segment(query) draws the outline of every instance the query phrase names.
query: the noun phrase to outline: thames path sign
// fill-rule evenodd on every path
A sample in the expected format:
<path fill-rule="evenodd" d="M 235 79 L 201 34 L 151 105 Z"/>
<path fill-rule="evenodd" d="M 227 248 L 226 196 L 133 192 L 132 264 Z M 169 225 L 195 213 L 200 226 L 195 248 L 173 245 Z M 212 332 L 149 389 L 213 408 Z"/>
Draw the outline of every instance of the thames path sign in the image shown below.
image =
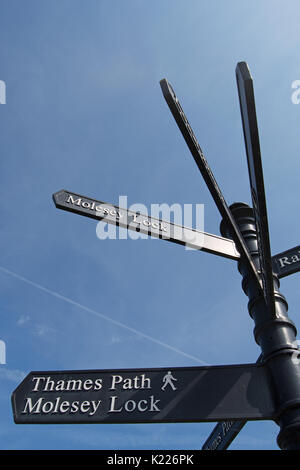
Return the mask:
<path fill-rule="evenodd" d="M 179 368 L 66 371 L 31 372 L 12 394 L 12 403 L 15 422 L 25 424 L 70 423 L 126 423 L 169 422 L 206 422 L 224 420 L 238 420 L 242 418 L 247 420 L 272 419 L 275 410 L 266 372 L 263 366 L 252 364 L 241 365 Z"/>

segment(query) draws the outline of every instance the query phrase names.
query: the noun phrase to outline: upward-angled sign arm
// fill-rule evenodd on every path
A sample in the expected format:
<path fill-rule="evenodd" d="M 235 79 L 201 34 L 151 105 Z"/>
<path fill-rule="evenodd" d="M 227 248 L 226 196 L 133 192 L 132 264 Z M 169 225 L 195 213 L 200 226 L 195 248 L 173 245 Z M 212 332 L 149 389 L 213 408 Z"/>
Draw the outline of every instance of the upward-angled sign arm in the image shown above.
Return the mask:
<path fill-rule="evenodd" d="M 247 157 L 253 207 L 256 223 L 259 259 L 265 299 L 271 315 L 275 314 L 274 287 L 268 223 L 263 174 L 259 138 L 254 97 L 253 82 L 246 62 L 239 62 L 236 68 L 236 75 L 243 128 Z"/>
<path fill-rule="evenodd" d="M 203 177 L 219 211 L 225 222 L 231 229 L 232 237 L 240 254 L 245 260 L 250 271 L 257 284 L 258 289 L 262 292 L 261 282 L 254 263 L 251 257 L 239 230 L 220 190 L 191 127 L 176 96 L 174 91 L 169 82 L 164 78 L 160 83 L 164 97 L 183 136 Z"/>

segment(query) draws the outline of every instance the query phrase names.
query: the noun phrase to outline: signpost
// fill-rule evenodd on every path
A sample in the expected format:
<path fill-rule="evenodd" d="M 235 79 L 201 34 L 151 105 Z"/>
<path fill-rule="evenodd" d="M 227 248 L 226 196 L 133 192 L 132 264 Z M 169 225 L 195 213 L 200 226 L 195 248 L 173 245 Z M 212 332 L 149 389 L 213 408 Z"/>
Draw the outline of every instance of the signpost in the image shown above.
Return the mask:
<path fill-rule="evenodd" d="M 259 262 L 260 262 L 260 272 L 263 283 L 264 295 L 269 311 L 271 315 L 275 315 L 274 287 L 270 246 L 268 223 L 263 174 L 259 138 L 254 97 L 253 83 L 251 75 L 246 62 L 239 62 L 236 68 L 236 74 L 240 105 L 247 158 L 250 183 L 252 200 L 255 217 L 257 233 Z"/>
<path fill-rule="evenodd" d="M 15 422 L 24 424 L 69 423 L 79 424 L 88 423 L 200 422 L 207 422 L 225 419 L 273 419 L 275 409 L 268 383 L 268 378 L 263 366 L 252 364 L 240 365 L 203 367 L 113 370 L 31 372 L 12 394 L 12 402 Z"/>
<path fill-rule="evenodd" d="M 221 228 L 222 237 L 195 230 L 141 214 L 74 193 L 62 190 L 52 195 L 57 208 L 102 221 L 238 261 L 240 273 L 243 277 L 242 286 L 249 299 L 248 305 L 249 313 L 255 324 L 254 336 L 261 349 L 261 355 L 256 364 L 178 368 L 66 371 L 31 372 L 12 394 L 12 403 L 15 422 L 24 424 L 61 423 L 84 423 L 219 422 L 203 446 L 203 449 L 226 449 L 248 420 L 275 420 L 280 427 L 277 443 L 281 449 L 300 449 L 300 365 L 291 359 L 297 351 L 295 326 L 287 315 L 288 304 L 279 290 L 279 279 L 300 270 L 300 246 L 271 257 L 265 196 L 252 79 L 246 63 L 242 62 L 237 65 L 236 73 L 246 148 L 253 209 L 240 202 L 228 207 L 173 89 L 166 79 L 161 80 L 160 84 L 167 103 L 204 179 L 222 217 Z M 259 271 L 254 263 L 259 255 Z"/>

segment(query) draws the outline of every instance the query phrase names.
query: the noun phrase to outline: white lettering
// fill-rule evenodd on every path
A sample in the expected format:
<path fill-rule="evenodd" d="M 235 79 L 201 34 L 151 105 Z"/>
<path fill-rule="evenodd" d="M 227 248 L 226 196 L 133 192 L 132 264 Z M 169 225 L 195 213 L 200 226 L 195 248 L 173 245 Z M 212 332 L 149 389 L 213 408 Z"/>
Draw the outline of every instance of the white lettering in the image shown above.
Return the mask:
<path fill-rule="evenodd" d="M 124 378 L 120 375 L 113 375 L 111 379 L 111 385 L 110 390 L 116 390 L 116 385 L 120 384 L 123 389 L 143 389 L 145 388 L 150 389 L 151 387 L 151 382 L 150 378 L 145 377 L 145 374 L 141 374 L 141 376 L 136 376 L 133 378 Z"/>
<path fill-rule="evenodd" d="M 56 383 L 55 390 L 57 391 L 61 391 L 65 390 L 65 384 L 64 380 L 58 380 L 57 385 Z"/>
<path fill-rule="evenodd" d="M 125 410 L 125 411 L 130 412 L 134 411 L 136 407 L 136 402 L 133 400 L 130 400 L 126 401 L 124 406 Z"/>
<path fill-rule="evenodd" d="M 87 379 L 83 384 L 84 391 L 85 390 L 90 390 L 93 386 L 93 381 L 91 379 Z"/>
<path fill-rule="evenodd" d="M 91 416 L 95 414 L 100 405 L 101 401 L 102 400 L 98 400 L 98 402 L 95 401 L 91 401 L 92 406 L 93 410 L 93 412 L 90 412 L 89 415 Z"/>
<path fill-rule="evenodd" d="M 64 380 L 62 379 L 56 381 L 50 376 L 46 377 L 33 377 L 32 380 L 34 383 L 32 390 L 34 392 L 41 390 L 48 392 L 57 391 L 69 391 L 94 390 L 100 390 L 102 387 L 102 379 L 98 378 L 94 380 L 90 379 L 83 380 L 79 379 Z"/>
<path fill-rule="evenodd" d="M 295 254 L 289 257 L 287 256 L 277 259 L 280 264 L 280 268 L 284 268 L 286 266 L 284 265 L 289 265 L 300 262 L 300 252 L 298 251 L 299 255 Z"/>
<path fill-rule="evenodd" d="M 155 399 L 153 395 L 149 396 L 150 401 L 144 399 L 139 401 L 132 400 L 128 400 L 121 406 L 116 404 L 118 397 L 116 396 L 111 396 L 110 399 L 111 400 L 109 412 L 120 412 L 124 409 L 125 411 L 129 413 L 133 411 L 137 408 L 140 412 L 150 411 L 148 412 L 159 412 L 160 410 L 157 404 L 161 401 L 159 399 Z M 119 406 L 119 408 L 116 407 Z"/>
<path fill-rule="evenodd" d="M 43 390 L 46 391 L 53 391 L 55 384 L 55 383 L 52 379 L 51 381 L 51 377 L 47 377 L 46 379 L 46 383 Z M 49 387 L 51 388 L 48 388 Z"/>
<path fill-rule="evenodd" d="M 58 414 L 56 413 L 64 414 L 69 412 L 73 414 L 79 411 L 82 413 L 88 413 L 89 416 L 93 416 L 99 408 L 101 400 L 95 401 L 88 401 L 88 400 L 81 402 L 77 400 L 72 402 L 66 400 L 61 402 L 62 397 L 57 397 L 54 402 L 49 400 L 50 401 L 45 401 L 45 398 L 41 397 L 34 403 L 32 398 L 26 398 L 25 404 L 24 408 L 22 412 L 24 414 Z"/>
<path fill-rule="evenodd" d="M 69 411 L 70 404 L 71 403 L 67 401 L 63 401 L 60 405 L 60 413 L 65 413 Z"/>
<path fill-rule="evenodd" d="M 102 387 L 102 379 L 96 379 L 95 382 L 94 386 L 94 390 L 100 390 Z"/>
<path fill-rule="evenodd" d="M 153 412 L 158 411 L 156 412 L 160 411 L 157 405 L 157 404 L 160 400 L 158 399 L 154 401 L 154 396 L 152 396 L 154 395 L 150 396 L 151 401 L 150 402 L 150 410 L 148 411 L 155 411 Z"/>
<path fill-rule="evenodd" d="M 46 414 L 51 412 L 53 410 L 54 404 L 53 402 L 47 401 L 49 402 L 45 402 L 42 407 L 42 412 Z"/>
<path fill-rule="evenodd" d="M 40 412 L 41 405 L 43 400 L 43 398 L 38 399 L 34 405 L 32 403 L 32 399 L 27 397 L 26 402 L 23 412 L 22 410 L 22 413 L 32 413 L 39 414 Z M 27 410 L 28 408 L 28 412 Z"/>
<path fill-rule="evenodd" d="M 148 407 L 147 402 L 147 400 L 140 400 L 138 403 L 138 409 L 141 413 L 142 412 L 146 411 Z M 146 406 L 143 409 L 142 407 L 142 403 L 145 403 Z"/>
<path fill-rule="evenodd" d="M 79 403 L 81 402 L 77 401 L 74 401 L 71 405 L 71 407 L 70 412 L 73 413 L 77 413 L 79 409 Z"/>
<path fill-rule="evenodd" d="M 76 205 L 79 206 L 81 205 L 82 200 L 83 199 L 79 198 L 76 200 L 74 199 L 72 195 L 69 195 L 68 199 L 66 201 L 67 203 L 71 203 Z"/>
<path fill-rule="evenodd" d="M 90 402 L 88 401 L 83 401 L 80 406 L 80 411 L 83 413 L 87 413 L 89 411 L 90 407 Z"/>
<path fill-rule="evenodd" d="M 53 414 L 54 414 L 58 413 L 58 409 L 61 398 L 59 396 L 56 400 L 55 405 L 53 412 Z"/>
<path fill-rule="evenodd" d="M 222 425 L 223 436 L 227 436 L 226 435 L 233 425 L 235 423 L 232 421 L 225 421 L 227 422 L 223 422 Z"/>
<path fill-rule="evenodd" d="M 122 376 L 118 375 L 113 375 L 112 377 L 112 381 L 111 388 L 109 389 L 114 390 L 116 385 L 116 384 L 122 382 Z"/>
<path fill-rule="evenodd" d="M 288 261 L 288 257 L 282 257 L 284 258 L 279 258 L 280 266 L 282 268 L 283 268 L 285 264 L 292 264 Z"/>
<path fill-rule="evenodd" d="M 43 380 L 44 382 L 45 378 L 43 377 L 34 377 L 33 376 L 32 381 L 38 381 L 35 384 L 35 385 L 32 391 L 38 391 L 38 387 L 39 387 L 40 380 Z"/>
<path fill-rule="evenodd" d="M 109 412 L 121 412 L 122 410 L 122 408 L 118 409 L 115 409 L 115 404 L 117 397 L 118 396 L 113 396 L 109 397 L 111 398 L 111 403 Z"/>
<path fill-rule="evenodd" d="M 151 224 L 152 223 L 148 220 L 143 220 L 143 224 L 147 227 L 149 227 Z"/>
<path fill-rule="evenodd" d="M 82 388 L 82 381 L 80 380 L 69 380 L 67 381 L 66 390 L 76 391 L 80 391 Z"/>

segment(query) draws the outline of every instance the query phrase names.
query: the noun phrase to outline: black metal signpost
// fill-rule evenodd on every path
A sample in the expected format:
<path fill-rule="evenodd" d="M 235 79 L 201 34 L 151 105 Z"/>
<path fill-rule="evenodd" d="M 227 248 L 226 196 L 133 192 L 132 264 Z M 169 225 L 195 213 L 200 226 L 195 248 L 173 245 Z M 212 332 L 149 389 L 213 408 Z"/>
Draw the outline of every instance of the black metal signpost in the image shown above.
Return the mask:
<path fill-rule="evenodd" d="M 269 311 L 271 315 L 276 315 L 274 289 L 273 272 L 278 279 L 294 273 L 300 271 L 300 246 L 291 249 L 271 257 L 267 214 L 264 185 L 258 130 L 254 97 L 253 82 L 248 66 L 245 62 L 239 62 L 236 68 L 236 75 L 241 113 L 247 158 L 249 175 L 257 239 L 257 250 L 252 250 L 252 256 L 254 260 L 258 256 L 259 261 L 258 264 L 263 282 L 264 294 Z M 202 447 L 203 450 L 214 449 L 223 450 L 227 449 L 232 441 L 248 421 L 245 420 L 234 422 L 222 422 L 218 423 Z M 264 360 L 261 355 L 258 361 Z"/>
<path fill-rule="evenodd" d="M 74 193 L 62 190 L 53 195 L 56 207 L 71 212 L 193 248 L 236 260 L 243 279 L 242 287 L 249 299 L 248 310 L 255 324 L 254 337 L 261 349 L 261 355 L 256 364 L 181 368 L 109 370 L 31 372 L 11 395 L 15 423 L 127 423 L 160 422 L 219 422 L 201 449 L 223 450 L 227 448 L 248 420 L 273 420 L 281 427 L 277 442 L 281 449 L 300 449 L 300 364 L 293 359 L 300 353 L 297 346 L 295 325 L 287 315 L 288 304 L 279 290 L 279 279 L 300 270 L 300 245 L 271 257 L 267 214 L 252 79 L 247 64 L 243 62 L 237 65 L 236 72 L 247 157 L 253 208 L 240 202 L 228 207 L 189 123 L 170 83 L 164 78 L 160 83 L 165 99 L 204 179 L 222 217 L 220 229 L 222 236 L 212 235 L 141 214 Z"/>

